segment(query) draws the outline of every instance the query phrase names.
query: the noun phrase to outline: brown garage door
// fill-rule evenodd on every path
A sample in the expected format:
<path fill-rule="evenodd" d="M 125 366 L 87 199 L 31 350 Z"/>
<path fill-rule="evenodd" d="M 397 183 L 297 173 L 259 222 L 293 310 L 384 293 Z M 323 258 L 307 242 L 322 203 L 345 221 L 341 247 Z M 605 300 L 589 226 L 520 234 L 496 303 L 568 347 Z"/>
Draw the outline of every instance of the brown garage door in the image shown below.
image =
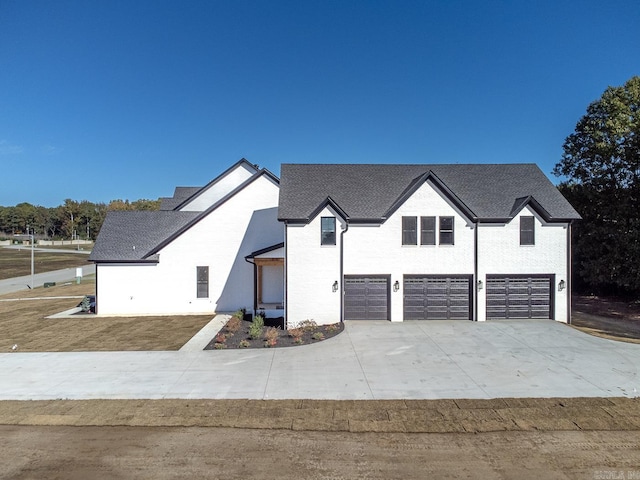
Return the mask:
<path fill-rule="evenodd" d="M 389 290 L 390 276 L 345 276 L 344 297 L 344 306 L 345 310 L 344 315 L 345 320 L 389 320 Z"/>
<path fill-rule="evenodd" d="M 555 280 L 555 275 L 487 275 L 486 295 L 487 305 L 487 319 L 494 319 L 543 318 L 548 319 L 553 318 L 553 287 Z"/>
<path fill-rule="evenodd" d="M 467 320 L 471 318 L 471 275 L 433 275 L 429 276 L 415 275 L 404 275 L 404 320 L 462 319 Z"/>

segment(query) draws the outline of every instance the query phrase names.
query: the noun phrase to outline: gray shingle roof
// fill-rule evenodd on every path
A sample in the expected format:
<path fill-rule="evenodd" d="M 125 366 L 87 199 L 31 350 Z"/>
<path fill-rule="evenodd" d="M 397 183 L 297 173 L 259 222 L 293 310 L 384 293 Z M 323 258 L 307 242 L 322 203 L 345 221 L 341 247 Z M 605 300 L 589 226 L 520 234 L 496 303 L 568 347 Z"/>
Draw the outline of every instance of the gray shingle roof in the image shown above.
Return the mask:
<path fill-rule="evenodd" d="M 351 221 L 364 220 L 383 221 L 402 197 L 411 193 L 411 188 L 417 186 L 421 177 L 430 172 L 453 194 L 454 200 L 470 211 L 474 219 L 482 220 L 511 218 L 517 201 L 530 196 L 549 214 L 549 221 L 580 219 L 579 215 L 538 167 L 534 164 L 431 164 L 411 165 L 389 164 L 282 164 L 281 171 L 279 214 L 280 220 L 307 221 L 329 197 L 346 213 Z"/>
<path fill-rule="evenodd" d="M 164 197 L 160 198 L 161 202 L 159 210 L 173 210 L 181 203 L 186 199 L 190 197 L 199 191 L 204 187 L 175 187 L 175 189 L 173 197 Z"/>
<path fill-rule="evenodd" d="M 142 261 L 151 250 L 200 215 L 200 212 L 154 211 L 113 211 L 108 213 L 101 229 L 95 245 L 89 258 L 90 261 Z"/>

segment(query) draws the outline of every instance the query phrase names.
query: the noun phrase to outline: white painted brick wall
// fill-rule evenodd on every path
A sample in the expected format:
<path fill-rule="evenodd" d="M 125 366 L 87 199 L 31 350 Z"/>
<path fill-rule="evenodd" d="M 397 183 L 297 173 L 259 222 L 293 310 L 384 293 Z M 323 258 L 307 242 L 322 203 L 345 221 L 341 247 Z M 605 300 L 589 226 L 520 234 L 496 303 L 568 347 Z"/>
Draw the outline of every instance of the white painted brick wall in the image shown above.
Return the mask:
<path fill-rule="evenodd" d="M 160 263 L 156 265 L 115 266 L 100 265 L 98 269 L 98 310 L 100 314 L 151 314 L 206 313 L 233 311 L 243 307 L 251 310 L 253 306 L 253 266 L 245 261 L 244 257 L 254 251 L 282 242 L 284 237 L 284 226 L 277 220 L 278 186 L 266 177 L 261 177 L 252 183 L 160 251 Z M 209 299 L 196 299 L 196 266 L 209 266 Z"/>
<path fill-rule="evenodd" d="M 380 274 L 391 275 L 391 284 L 398 280 L 400 284 L 400 291 L 391 293 L 391 321 L 403 321 L 403 294 L 402 287 L 404 274 L 473 274 L 473 229 L 464 218 L 430 183 L 426 183 L 413 194 L 384 224 L 377 226 L 350 225 L 344 236 L 344 275 L 365 275 Z M 326 209 L 306 226 L 289 226 L 287 232 L 288 291 L 287 303 L 289 322 L 312 318 L 319 323 L 333 323 L 339 318 L 340 306 L 340 295 L 331 291 L 331 286 L 336 279 L 340 284 L 340 223 L 338 222 L 337 245 L 332 247 L 320 246 L 320 216 L 335 216 L 331 209 Z M 402 216 L 455 216 L 455 245 L 402 246 Z"/>
<path fill-rule="evenodd" d="M 308 224 L 304 226 L 288 225 L 286 238 L 287 246 L 287 258 L 286 262 L 287 274 L 287 322 L 290 327 L 304 320 L 313 320 L 319 324 L 331 324 L 340 321 L 340 291 L 332 292 L 332 285 L 336 280 L 340 285 L 340 233 L 343 225 L 338 217 L 336 221 L 336 246 L 321 246 L 321 216 L 337 216 L 331 209 L 326 208 Z"/>
<path fill-rule="evenodd" d="M 541 218 L 529 207 L 525 207 L 509 224 L 491 225 L 481 224 L 478 231 L 478 278 L 486 286 L 486 274 L 555 274 L 555 320 L 567 322 L 567 290 L 559 291 L 557 287 L 561 279 L 567 281 L 567 224 L 545 224 Z M 535 216 L 535 246 L 520 246 L 520 216 L 531 216 Z M 486 289 L 479 290 L 478 301 L 478 320 L 486 320 Z"/>

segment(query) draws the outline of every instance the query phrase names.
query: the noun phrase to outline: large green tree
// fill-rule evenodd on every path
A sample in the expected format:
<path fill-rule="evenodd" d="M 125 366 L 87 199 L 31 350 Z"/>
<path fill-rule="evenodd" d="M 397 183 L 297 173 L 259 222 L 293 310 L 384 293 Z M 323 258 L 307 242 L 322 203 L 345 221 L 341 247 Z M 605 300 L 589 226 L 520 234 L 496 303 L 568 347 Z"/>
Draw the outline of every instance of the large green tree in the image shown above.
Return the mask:
<path fill-rule="evenodd" d="M 640 294 L 640 77 L 634 76 L 622 86 L 607 88 L 601 98 L 590 104 L 585 115 L 578 122 L 574 132 L 565 139 L 561 161 L 555 166 L 554 174 L 567 178 L 559 188 L 584 218 L 574 227 L 574 270 L 578 289 L 584 292 L 630 294 Z"/>

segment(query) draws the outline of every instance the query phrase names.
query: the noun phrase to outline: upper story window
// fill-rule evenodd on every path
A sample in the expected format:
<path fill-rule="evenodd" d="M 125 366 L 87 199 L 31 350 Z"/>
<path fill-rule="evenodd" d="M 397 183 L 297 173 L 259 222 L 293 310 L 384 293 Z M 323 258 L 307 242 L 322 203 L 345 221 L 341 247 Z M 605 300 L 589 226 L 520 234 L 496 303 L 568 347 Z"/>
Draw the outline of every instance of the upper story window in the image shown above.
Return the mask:
<path fill-rule="evenodd" d="M 424 217 L 420 217 L 421 223 L 421 245 L 436 245 L 436 217 L 432 216 L 430 217 L 426 217 L 422 216 Z"/>
<path fill-rule="evenodd" d="M 197 298 L 208 298 L 209 294 L 209 266 L 197 266 Z"/>
<path fill-rule="evenodd" d="M 335 217 L 321 217 L 321 245 L 336 245 L 336 221 Z"/>
<path fill-rule="evenodd" d="M 450 216 L 439 217 L 439 245 L 454 245 L 454 217 Z"/>
<path fill-rule="evenodd" d="M 535 245 L 535 221 L 533 216 L 520 216 L 520 245 Z"/>
<path fill-rule="evenodd" d="M 402 245 L 417 245 L 417 217 L 403 216 L 402 219 Z"/>

